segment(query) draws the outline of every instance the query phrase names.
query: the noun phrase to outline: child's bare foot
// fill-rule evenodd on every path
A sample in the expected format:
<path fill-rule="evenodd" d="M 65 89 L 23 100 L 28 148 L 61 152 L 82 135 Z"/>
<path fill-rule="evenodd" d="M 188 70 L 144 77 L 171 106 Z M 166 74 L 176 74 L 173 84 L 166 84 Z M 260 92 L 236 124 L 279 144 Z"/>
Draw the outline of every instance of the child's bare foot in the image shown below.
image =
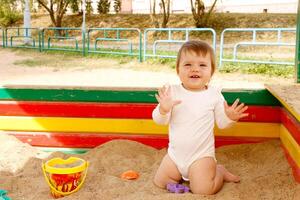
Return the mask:
<path fill-rule="evenodd" d="M 218 170 L 219 170 L 223 173 L 224 181 L 229 182 L 236 182 L 234 183 L 240 182 L 240 177 L 235 175 L 231 173 L 222 165 L 217 165 Z"/>

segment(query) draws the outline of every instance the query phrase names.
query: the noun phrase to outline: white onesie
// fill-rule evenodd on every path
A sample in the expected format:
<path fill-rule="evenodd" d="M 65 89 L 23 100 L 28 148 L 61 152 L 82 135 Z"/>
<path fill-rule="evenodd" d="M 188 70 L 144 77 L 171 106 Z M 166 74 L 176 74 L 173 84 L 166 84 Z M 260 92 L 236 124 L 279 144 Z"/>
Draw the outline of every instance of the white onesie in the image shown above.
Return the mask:
<path fill-rule="evenodd" d="M 191 164 L 198 159 L 205 157 L 211 157 L 215 158 L 214 134 L 213 133 L 214 125 L 215 121 L 219 128 L 224 128 L 230 125 L 233 121 L 226 116 L 224 108 L 224 98 L 219 90 L 210 86 L 205 90 L 195 92 L 187 90 L 181 85 L 170 85 L 172 100 L 181 100 L 181 103 L 173 107 L 173 109 L 168 114 L 164 115 L 160 114 L 159 109 L 159 103 L 152 113 L 153 120 L 159 124 L 169 124 L 169 137 L 168 154 L 175 164 L 184 179 L 188 179 L 188 171 Z"/>

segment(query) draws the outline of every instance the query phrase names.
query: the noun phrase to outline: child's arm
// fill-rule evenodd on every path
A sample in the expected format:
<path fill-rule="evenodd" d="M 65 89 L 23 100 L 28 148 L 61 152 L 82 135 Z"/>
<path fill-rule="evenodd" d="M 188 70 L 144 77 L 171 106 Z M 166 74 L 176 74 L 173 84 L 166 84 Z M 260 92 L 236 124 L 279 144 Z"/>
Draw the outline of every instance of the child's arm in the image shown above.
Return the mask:
<path fill-rule="evenodd" d="M 215 108 L 215 117 L 217 125 L 220 129 L 221 129 L 225 128 L 229 126 L 233 123 L 237 121 L 241 118 L 248 116 L 248 113 L 243 113 L 249 108 L 243 104 L 244 103 L 238 105 L 239 101 L 239 99 L 238 99 L 230 106 L 229 107 L 223 96 L 221 94 L 221 97 L 217 104 Z"/>
<path fill-rule="evenodd" d="M 170 119 L 171 111 L 174 106 L 182 102 L 178 100 L 173 100 L 171 94 L 171 90 L 169 86 L 165 86 L 162 88 L 158 89 L 158 94 L 155 94 L 155 96 L 157 100 L 159 103 L 158 105 L 154 110 L 152 114 L 152 117 L 155 122 L 159 124 L 168 124 L 168 123 Z"/>
<path fill-rule="evenodd" d="M 153 109 L 152 116 L 153 120 L 158 124 L 165 125 L 169 123 L 170 119 L 170 114 L 171 116 L 170 112 L 166 114 L 161 114 L 160 111 L 160 104 L 158 104 L 154 110 Z"/>
<path fill-rule="evenodd" d="M 239 103 L 239 99 L 236 99 L 234 103 L 230 106 L 229 107 L 226 101 L 224 103 L 225 112 L 228 118 L 229 118 L 234 121 L 238 121 L 240 119 L 249 115 L 248 113 L 244 113 L 248 108 L 248 106 L 245 106 L 244 103 L 238 104 Z"/>

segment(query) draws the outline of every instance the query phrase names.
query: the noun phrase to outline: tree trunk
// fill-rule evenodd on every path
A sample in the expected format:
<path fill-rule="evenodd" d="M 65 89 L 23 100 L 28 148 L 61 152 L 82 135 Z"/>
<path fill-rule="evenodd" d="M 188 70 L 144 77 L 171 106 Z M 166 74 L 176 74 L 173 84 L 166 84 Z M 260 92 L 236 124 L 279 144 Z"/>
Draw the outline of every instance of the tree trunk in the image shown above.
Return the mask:
<path fill-rule="evenodd" d="M 163 9 L 163 17 L 162 26 L 160 27 L 165 28 L 167 27 L 168 20 L 169 22 L 170 8 L 170 0 L 166 0 L 166 3 L 164 0 L 161 0 L 162 5 Z M 166 4 L 167 2 L 167 7 L 166 9 Z"/>
<path fill-rule="evenodd" d="M 159 28 L 159 21 L 156 14 L 156 7 L 155 9 L 156 5 L 156 0 L 150 0 L 150 15 L 151 21 L 155 28 Z"/>
<path fill-rule="evenodd" d="M 206 14 L 205 11 L 205 6 L 202 0 L 194 0 L 196 1 L 190 0 L 191 6 L 191 10 L 193 15 L 195 26 L 198 28 L 202 28 L 207 27 L 211 14 L 212 13 L 215 6 L 217 2 L 217 0 L 215 0 L 210 9 Z"/>
<path fill-rule="evenodd" d="M 69 2 L 68 0 L 55 0 L 57 1 L 50 0 L 50 4 L 48 8 L 47 3 L 47 1 L 41 0 L 37 0 L 39 4 L 40 5 L 46 9 L 50 16 L 51 20 L 52 23 L 54 27 L 61 27 L 62 25 L 62 20 Z M 56 7 L 56 10 L 52 9 L 55 7 Z"/>

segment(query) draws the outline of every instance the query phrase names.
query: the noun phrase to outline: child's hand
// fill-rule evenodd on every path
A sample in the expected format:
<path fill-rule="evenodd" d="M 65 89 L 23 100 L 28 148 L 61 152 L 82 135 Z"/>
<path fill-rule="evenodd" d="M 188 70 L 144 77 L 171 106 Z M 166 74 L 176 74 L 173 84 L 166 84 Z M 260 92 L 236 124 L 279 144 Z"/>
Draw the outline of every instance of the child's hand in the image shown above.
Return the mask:
<path fill-rule="evenodd" d="M 173 107 L 173 106 L 177 105 L 182 102 L 179 100 L 173 100 L 171 96 L 171 94 L 170 87 L 165 85 L 161 88 L 158 89 L 158 96 L 156 93 L 155 96 L 157 100 L 160 104 L 160 108 L 159 109 L 160 113 L 164 115 L 170 112 Z"/>
<path fill-rule="evenodd" d="M 244 113 L 248 108 L 248 106 L 245 106 L 244 103 L 242 103 L 238 105 L 239 101 L 239 99 L 236 99 L 234 103 L 230 106 L 229 107 L 226 101 L 224 102 L 225 112 L 228 117 L 229 118 L 234 121 L 238 121 L 241 118 L 245 117 L 249 115 L 248 113 Z"/>

